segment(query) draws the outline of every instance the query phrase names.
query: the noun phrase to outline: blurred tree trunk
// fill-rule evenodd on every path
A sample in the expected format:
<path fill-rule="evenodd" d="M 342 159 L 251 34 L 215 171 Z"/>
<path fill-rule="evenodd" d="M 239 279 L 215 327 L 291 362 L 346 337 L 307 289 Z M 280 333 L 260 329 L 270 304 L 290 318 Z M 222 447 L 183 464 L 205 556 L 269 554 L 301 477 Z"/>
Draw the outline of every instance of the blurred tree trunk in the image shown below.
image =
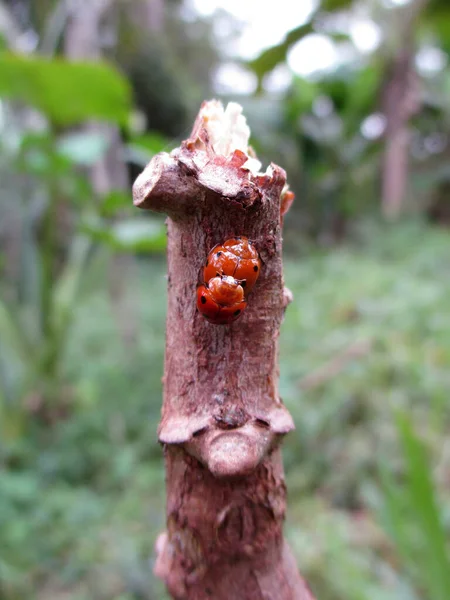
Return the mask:
<path fill-rule="evenodd" d="M 416 97 L 417 91 L 416 76 L 414 68 L 414 53 L 412 49 L 407 49 L 398 54 L 394 59 L 383 94 L 383 109 L 386 119 L 386 132 L 382 171 L 382 210 L 385 217 L 389 219 L 395 219 L 401 212 L 407 188 L 410 138 L 409 121 L 418 108 Z"/>
<path fill-rule="evenodd" d="M 109 14 L 115 8 L 113 0 L 82 0 L 71 4 L 67 20 L 64 39 L 65 55 L 72 60 L 99 60 L 102 56 L 102 25 Z M 115 126 L 96 122 L 85 124 L 84 130 L 89 133 L 101 134 L 108 142 L 107 153 L 90 168 L 90 176 L 97 201 L 113 190 L 129 190 L 129 181 L 127 167 L 125 162 L 123 145 L 119 129 Z M 132 266 L 132 257 L 124 254 L 115 254 L 112 259 L 109 270 L 109 288 L 113 309 L 117 318 L 117 324 L 124 343 L 128 344 L 133 342 L 137 334 L 137 324 L 133 316 L 133 311 L 129 310 L 127 278 Z"/>
<path fill-rule="evenodd" d="M 428 0 L 417 0 L 409 5 L 400 13 L 401 21 L 395 34 L 396 38 L 395 43 L 396 51 L 387 70 L 387 75 L 382 94 L 382 107 L 386 120 L 385 147 L 382 166 L 382 212 L 387 219 L 396 219 L 402 211 L 407 189 L 409 160 L 410 133 L 409 122 L 412 116 L 417 113 L 420 108 L 420 98 L 418 84 L 418 78 L 415 68 L 415 30 L 419 14 L 427 4 Z"/>
<path fill-rule="evenodd" d="M 1 208 L 0 239 L 0 249 L 4 254 L 5 259 L 1 267 L 7 281 L 18 283 L 9 290 L 16 302 L 20 298 L 21 293 L 19 281 L 22 267 L 23 239 L 26 228 L 24 224 L 23 198 L 27 198 L 30 206 L 38 193 L 26 174 L 19 175 L 9 172 L 0 174 L 0 178 L 2 182 L 2 199 L 4 204 Z M 0 0 L 0 33 L 4 40 L 8 49 L 14 52 L 21 53 L 26 45 L 25 32 L 15 14 L 6 3 Z M 5 101 L 3 108 L 3 117 L 5 121 L 2 132 L 5 136 L 16 135 L 18 130 L 25 124 L 32 130 L 40 127 L 40 119 L 36 112 L 25 106 L 12 105 Z M 33 210 L 27 210 L 28 226 L 34 229 L 35 223 Z"/>
<path fill-rule="evenodd" d="M 0 2 L 0 31 L 7 45 L 7 47 L 13 50 L 20 50 L 20 39 L 23 33 L 17 22 L 4 2 Z"/>
<path fill-rule="evenodd" d="M 64 42 L 66 56 L 72 60 L 88 60 L 93 61 L 98 60 L 102 57 L 101 38 L 101 23 L 113 6 L 112 0 L 87 0 L 76 3 L 72 3 L 66 26 Z M 96 194 L 101 197 L 113 189 L 128 189 L 128 174 L 124 160 L 122 143 L 120 133 L 117 127 L 96 123 L 92 123 L 85 126 L 87 131 L 101 133 L 108 141 L 108 150 L 105 156 L 92 167 L 91 177 Z"/>
<path fill-rule="evenodd" d="M 127 7 L 131 14 L 131 19 L 139 29 L 154 33 L 161 33 L 164 29 L 164 21 L 165 11 L 164 0 L 138 0 Z"/>

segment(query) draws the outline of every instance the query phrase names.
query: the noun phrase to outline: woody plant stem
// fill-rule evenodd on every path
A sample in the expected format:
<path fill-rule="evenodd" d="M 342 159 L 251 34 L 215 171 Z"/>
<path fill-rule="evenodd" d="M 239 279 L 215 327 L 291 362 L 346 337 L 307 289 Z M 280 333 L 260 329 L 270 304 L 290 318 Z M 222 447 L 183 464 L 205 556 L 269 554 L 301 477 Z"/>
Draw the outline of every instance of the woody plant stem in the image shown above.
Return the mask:
<path fill-rule="evenodd" d="M 159 428 L 159 440 L 164 445 L 167 481 L 167 531 L 158 538 L 155 573 L 165 581 L 172 598 L 179 600 L 314 600 L 299 574 L 291 552 L 283 539 L 282 528 L 286 505 L 286 490 L 279 442 L 293 427 L 293 421 L 278 395 L 278 374 L 277 357 L 279 329 L 290 294 L 284 287 L 282 271 L 282 211 L 292 199 L 292 193 L 286 192 L 285 171 L 272 164 L 265 173 L 258 173 L 259 165 L 248 147 L 249 131 L 239 105 L 230 103 L 225 111 L 220 103 L 212 101 L 203 103 L 189 138 L 170 154 L 157 154 L 136 181 L 133 188 L 135 206 L 168 214 L 168 302 L 162 419 Z M 260 276 L 250 296 L 248 307 L 237 321 L 226 326 L 208 323 L 196 310 L 195 293 L 209 249 L 238 234 L 253 240 L 262 261 Z"/>

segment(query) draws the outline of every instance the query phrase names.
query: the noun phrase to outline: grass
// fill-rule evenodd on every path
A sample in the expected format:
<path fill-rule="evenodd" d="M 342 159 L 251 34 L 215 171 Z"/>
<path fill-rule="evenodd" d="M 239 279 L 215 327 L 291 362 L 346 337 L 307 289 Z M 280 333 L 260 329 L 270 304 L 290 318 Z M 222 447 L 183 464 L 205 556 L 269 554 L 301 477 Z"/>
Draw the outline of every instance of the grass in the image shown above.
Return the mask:
<path fill-rule="evenodd" d="M 437 582 L 433 591 L 428 574 L 445 572 L 450 506 L 446 437 L 449 429 L 450 353 L 450 234 L 412 222 L 399 227 L 360 232 L 360 240 L 329 250 L 308 249 L 285 259 L 285 280 L 296 298 L 286 313 L 280 344 L 280 391 L 298 426 L 285 440 L 284 454 L 289 494 L 289 510 L 286 531 L 301 568 L 320 600 L 441 600 L 443 591 Z M 130 262 L 122 293 L 110 302 L 104 264 L 100 259 L 80 304 L 65 364 L 65 376 L 77 403 L 73 416 L 51 429 L 30 421 L 26 434 L 2 444 L 0 471 L 0 599 L 77 600 L 165 600 L 162 585 L 152 577 L 153 544 L 164 523 L 164 477 L 161 451 L 155 440 L 161 401 L 161 381 L 164 343 L 165 264 L 160 260 Z M 431 535 L 429 553 L 437 552 L 436 562 L 416 562 L 413 569 L 407 552 L 412 538 L 422 547 Z M 400 433 L 395 415 L 400 411 L 410 416 Z M 403 534 L 395 536 L 400 522 Z"/>

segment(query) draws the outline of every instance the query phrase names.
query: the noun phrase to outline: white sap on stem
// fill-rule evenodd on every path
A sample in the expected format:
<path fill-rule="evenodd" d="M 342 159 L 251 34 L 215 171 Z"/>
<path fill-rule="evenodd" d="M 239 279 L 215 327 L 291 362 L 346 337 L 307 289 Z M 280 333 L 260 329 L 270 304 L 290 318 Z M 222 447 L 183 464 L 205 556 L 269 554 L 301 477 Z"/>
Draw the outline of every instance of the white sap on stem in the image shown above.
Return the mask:
<path fill-rule="evenodd" d="M 221 102 L 217 101 L 210 101 L 203 106 L 200 114 L 204 121 L 205 128 L 207 129 L 210 137 L 210 141 L 216 153 L 226 156 L 231 155 L 236 149 L 248 154 L 248 143 L 250 135 L 250 129 L 247 124 L 246 119 L 242 113 L 242 107 L 238 104 L 234 102 L 229 102 L 225 110 Z"/>
<path fill-rule="evenodd" d="M 134 204 L 142 208 L 149 208 L 169 214 L 182 211 L 184 199 L 198 197 L 198 186 L 211 190 L 225 198 L 234 198 L 242 193 L 243 180 L 253 181 L 260 176 L 267 177 L 269 181 L 275 172 L 270 164 L 265 173 L 261 173 L 261 162 L 256 158 L 253 150 L 249 145 L 250 129 L 238 103 L 230 102 L 225 109 L 220 101 L 211 100 L 203 103 L 190 138 L 181 147 L 174 150 L 169 154 L 163 152 L 154 156 L 150 162 L 136 180 L 133 186 Z M 179 164 L 184 164 L 187 170 L 179 170 Z M 196 173 L 195 178 L 185 173 Z"/>
<path fill-rule="evenodd" d="M 233 102 L 229 102 L 225 110 L 221 102 L 215 100 L 205 103 L 200 112 L 203 122 L 205 128 L 208 132 L 211 144 L 216 154 L 218 154 L 228 157 L 232 155 L 235 150 L 239 150 L 250 156 L 243 167 L 250 170 L 253 174 L 257 174 L 260 170 L 262 165 L 257 159 L 251 156 L 252 152 L 248 144 L 250 136 L 250 129 L 243 114 L 243 108 L 237 103 Z"/>

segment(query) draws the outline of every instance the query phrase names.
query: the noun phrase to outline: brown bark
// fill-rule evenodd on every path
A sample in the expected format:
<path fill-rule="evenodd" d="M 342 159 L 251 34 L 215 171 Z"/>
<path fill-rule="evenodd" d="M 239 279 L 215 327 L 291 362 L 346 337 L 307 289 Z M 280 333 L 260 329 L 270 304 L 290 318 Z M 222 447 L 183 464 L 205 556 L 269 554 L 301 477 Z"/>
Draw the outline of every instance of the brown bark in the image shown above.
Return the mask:
<path fill-rule="evenodd" d="M 414 65 L 415 47 L 414 35 L 418 19 L 429 0 L 415 0 L 407 5 L 400 13 L 401 20 L 395 33 L 397 50 L 393 57 L 388 72 L 382 95 L 383 111 L 386 117 L 385 147 L 382 166 L 382 211 L 384 216 L 391 221 L 395 219 L 401 214 L 407 191 L 409 167 L 409 149 L 411 137 L 409 123 L 411 119 L 420 109 L 420 94 L 418 78 Z"/>
<path fill-rule="evenodd" d="M 399 217 L 406 194 L 408 177 L 410 136 L 409 123 L 411 117 L 419 110 L 419 98 L 417 84 L 417 76 L 415 72 L 413 63 L 414 55 L 413 49 L 409 47 L 400 54 L 395 59 L 384 90 L 383 99 L 384 112 L 386 116 L 386 125 L 385 148 L 383 159 L 382 198 L 382 208 L 384 216 L 390 220 Z"/>
<path fill-rule="evenodd" d="M 174 599 L 255 600 L 312 600 L 312 596 L 297 571 L 295 562 L 282 537 L 286 490 L 279 444 L 283 435 L 293 428 L 292 419 L 278 395 L 277 345 L 280 323 L 291 294 L 283 288 L 280 201 L 285 181 L 285 172 L 273 164 L 266 175 L 253 175 L 244 165 L 249 156 L 238 149 L 225 156 L 215 152 L 206 113 L 215 103 L 203 104 L 190 138 L 169 155 L 161 154 L 154 158 L 135 182 L 133 191 L 136 206 L 168 213 L 168 303 L 163 408 L 158 437 L 165 447 L 167 478 L 167 530 L 158 540 L 155 573 L 164 579 Z M 248 308 L 234 324 L 222 326 L 209 323 L 196 310 L 195 293 L 208 252 L 216 244 L 236 235 L 245 235 L 254 241 L 262 260 L 261 274 L 250 296 Z"/>
<path fill-rule="evenodd" d="M 139 28 L 152 33 L 161 33 L 164 29 L 165 5 L 164 0 L 139 0 L 128 6 L 128 10 L 132 20 L 136 25 Z"/>

